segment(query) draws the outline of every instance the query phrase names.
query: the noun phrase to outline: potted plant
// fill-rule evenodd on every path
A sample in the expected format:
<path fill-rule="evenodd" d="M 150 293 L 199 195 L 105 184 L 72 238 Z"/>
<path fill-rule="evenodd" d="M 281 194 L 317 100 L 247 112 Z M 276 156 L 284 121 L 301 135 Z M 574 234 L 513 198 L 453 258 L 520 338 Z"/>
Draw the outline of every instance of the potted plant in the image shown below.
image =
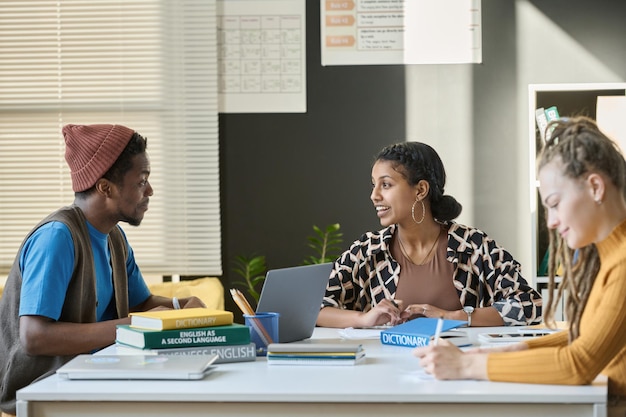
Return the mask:
<path fill-rule="evenodd" d="M 316 254 L 309 256 L 303 260 L 304 265 L 330 262 L 334 261 L 341 252 L 342 235 L 339 222 L 328 226 L 322 229 L 315 225 L 313 226 L 314 234 L 307 237 L 308 245 Z M 266 258 L 262 255 L 253 255 L 249 256 L 237 256 L 234 262 L 233 271 L 241 278 L 232 282 L 235 284 L 241 285 L 250 296 L 258 303 L 260 292 L 257 288 L 261 288 L 267 271 Z"/>
<path fill-rule="evenodd" d="M 244 256 L 236 256 L 234 264 L 233 271 L 242 278 L 233 282 L 243 286 L 248 294 L 258 303 L 260 294 L 257 288 L 259 288 L 264 280 L 267 269 L 265 256 L 259 255 L 253 255 L 248 257 Z"/>
<path fill-rule="evenodd" d="M 309 256 L 303 261 L 305 265 L 308 264 L 316 264 L 330 262 L 334 261 L 341 252 L 342 234 L 340 231 L 340 223 L 336 223 L 327 226 L 324 230 L 321 229 L 315 225 L 313 227 L 315 234 L 311 236 L 307 237 L 308 242 L 308 246 L 314 250 L 317 256 Z"/>

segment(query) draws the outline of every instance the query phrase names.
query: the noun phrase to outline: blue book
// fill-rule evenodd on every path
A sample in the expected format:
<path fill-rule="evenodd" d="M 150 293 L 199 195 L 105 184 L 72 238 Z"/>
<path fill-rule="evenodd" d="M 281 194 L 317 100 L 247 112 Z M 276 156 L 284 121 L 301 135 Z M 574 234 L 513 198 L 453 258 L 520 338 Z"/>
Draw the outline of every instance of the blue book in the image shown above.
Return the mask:
<path fill-rule="evenodd" d="M 420 317 L 382 331 L 380 332 L 380 339 L 382 344 L 410 347 L 418 347 L 428 345 L 434 336 L 436 331 L 437 323 L 439 319 L 433 318 Z M 446 332 L 459 327 L 466 325 L 468 321 L 454 320 L 443 320 L 442 332 Z M 462 332 L 458 332 L 459 336 L 467 336 Z M 451 336 L 449 332 L 446 336 Z M 454 343 L 454 340 L 449 340 Z"/>

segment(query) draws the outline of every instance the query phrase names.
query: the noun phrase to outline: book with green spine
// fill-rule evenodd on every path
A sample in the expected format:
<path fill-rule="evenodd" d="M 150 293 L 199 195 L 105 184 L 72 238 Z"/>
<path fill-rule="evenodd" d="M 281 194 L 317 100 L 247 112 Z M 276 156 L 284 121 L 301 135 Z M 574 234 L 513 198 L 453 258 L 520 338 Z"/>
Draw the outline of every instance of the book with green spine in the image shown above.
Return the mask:
<path fill-rule="evenodd" d="M 161 330 L 149 330 L 140 328 L 136 328 L 129 325 L 118 325 L 116 331 L 116 342 L 126 345 L 144 349 L 156 349 L 190 347 L 224 345 L 241 345 L 250 343 L 250 332 L 248 327 L 241 324 L 234 323 L 229 325 L 181 329 Z"/>

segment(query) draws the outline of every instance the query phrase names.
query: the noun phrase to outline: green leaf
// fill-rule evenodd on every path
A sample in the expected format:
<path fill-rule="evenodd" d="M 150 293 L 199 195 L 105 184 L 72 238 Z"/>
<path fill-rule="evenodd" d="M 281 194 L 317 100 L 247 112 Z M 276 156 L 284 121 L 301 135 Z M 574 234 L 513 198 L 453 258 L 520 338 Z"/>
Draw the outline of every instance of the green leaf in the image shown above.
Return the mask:
<path fill-rule="evenodd" d="M 337 258 L 341 254 L 342 235 L 339 223 L 327 225 L 322 231 L 317 225 L 313 225 L 314 234 L 307 237 L 308 245 L 318 256 L 309 256 L 305 258 L 303 262 L 305 265 L 330 262 Z"/>
<path fill-rule="evenodd" d="M 234 262 L 233 271 L 243 279 L 235 280 L 232 283 L 241 285 L 249 295 L 253 297 L 258 304 L 260 294 L 256 287 L 261 284 L 265 278 L 265 274 L 267 270 L 265 257 L 252 255 L 253 256 L 236 256 Z"/>

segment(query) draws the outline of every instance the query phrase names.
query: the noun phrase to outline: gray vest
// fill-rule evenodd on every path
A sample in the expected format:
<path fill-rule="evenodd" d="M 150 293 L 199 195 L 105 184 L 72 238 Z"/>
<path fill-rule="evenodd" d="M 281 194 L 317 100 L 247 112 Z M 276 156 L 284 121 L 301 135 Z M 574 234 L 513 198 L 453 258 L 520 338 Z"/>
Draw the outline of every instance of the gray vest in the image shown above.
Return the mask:
<path fill-rule="evenodd" d="M 0 383 L 0 410 L 15 415 L 16 391 L 36 381 L 52 374 L 62 365 L 72 358 L 69 356 L 28 356 L 21 345 L 19 337 L 19 309 L 22 279 L 19 264 L 19 259 L 22 247 L 30 235 L 42 225 L 52 221 L 58 221 L 66 224 L 71 233 L 74 245 L 74 263 L 72 275 L 67 291 L 59 322 L 91 323 L 96 321 L 96 286 L 94 262 L 86 219 L 82 211 L 77 206 L 69 206 L 56 211 L 40 222 L 23 241 L 8 277 L 4 291 L 0 301 Z M 109 234 L 108 239 L 111 258 L 114 293 L 118 318 L 127 317 L 129 312 L 128 297 L 128 279 L 126 269 L 126 262 L 128 250 L 120 228 L 116 227 Z"/>

